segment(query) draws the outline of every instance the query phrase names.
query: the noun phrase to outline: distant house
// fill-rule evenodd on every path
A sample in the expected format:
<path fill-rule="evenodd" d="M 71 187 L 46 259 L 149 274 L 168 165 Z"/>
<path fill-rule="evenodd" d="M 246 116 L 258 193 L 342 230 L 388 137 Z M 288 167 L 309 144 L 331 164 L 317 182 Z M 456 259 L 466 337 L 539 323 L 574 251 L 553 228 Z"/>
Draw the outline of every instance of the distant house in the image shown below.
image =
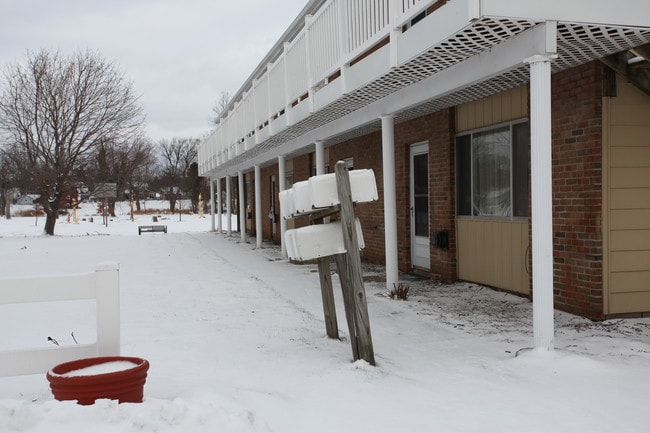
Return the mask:
<path fill-rule="evenodd" d="M 387 287 L 396 281 L 398 272 L 416 272 L 443 281 L 470 281 L 533 297 L 546 293 L 543 304 L 594 319 L 650 312 L 650 3 L 646 0 L 630 0 L 619 3 L 588 0 L 469 0 L 355 1 L 311 0 L 220 114 L 214 131 L 199 147 L 199 172 L 221 191 L 241 190 L 246 205 L 261 219 L 257 235 L 280 243 L 289 223 L 277 218 L 279 189 L 331 168 L 340 160 L 351 160 L 355 169 L 373 168 L 377 178 L 380 200 L 358 208 L 365 239 L 364 260 L 387 265 Z"/>
<path fill-rule="evenodd" d="M 18 205 L 34 205 L 35 201 L 35 197 L 28 195 L 24 195 L 17 198 L 16 203 Z"/>

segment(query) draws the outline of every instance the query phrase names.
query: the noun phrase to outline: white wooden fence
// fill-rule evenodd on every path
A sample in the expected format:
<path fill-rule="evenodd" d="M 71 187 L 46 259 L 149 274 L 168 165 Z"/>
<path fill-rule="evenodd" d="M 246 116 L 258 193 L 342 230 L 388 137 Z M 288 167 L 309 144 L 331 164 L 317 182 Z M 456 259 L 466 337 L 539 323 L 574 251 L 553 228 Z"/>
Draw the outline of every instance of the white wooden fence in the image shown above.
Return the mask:
<path fill-rule="evenodd" d="M 96 299 L 97 329 L 97 343 L 70 346 L 21 350 L 0 350 L 0 377 L 44 373 L 58 364 L 77 359 L 99 356 L 115 356 L 120 354 L 119 277 L 119 264 L 111 262 L 104 262 L 96 265 L 95 272 L 84 274 L 60 276 L 6 279 L 0 280 L 0 304 L 7 304 Z M 0 334 L 8 330 L 0 330 Z"/>

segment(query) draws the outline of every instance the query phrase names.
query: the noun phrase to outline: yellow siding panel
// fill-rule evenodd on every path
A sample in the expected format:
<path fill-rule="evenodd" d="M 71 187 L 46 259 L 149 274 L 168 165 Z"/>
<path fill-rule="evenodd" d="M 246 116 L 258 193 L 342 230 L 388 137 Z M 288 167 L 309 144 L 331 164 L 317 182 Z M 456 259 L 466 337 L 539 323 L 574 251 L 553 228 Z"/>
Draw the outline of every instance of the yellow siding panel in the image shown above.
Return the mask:
<path fill-rule="evenodd" d="M 614 230 L 610 232 L 609 247 L 610 251 L 637 251 L 646 250 L 650 251 L 650 230 Z"/>
<path fill-rule="evenodd" d="M 610 253 L 610 271 L 613 273 L 617 272 L 644 271 L 648 270 L 650 262 L 650 251 L 615 251 Z"/>
<path fill-rule="evenodd" d="M 618 146 L 624 146 L 628 147 L 635 146 L 650 146 L 650 125 L 611 125 L 610 132 L 611 148 L 614 148 Z"/>
<path fill-rule="evenodd" d="M 610 153 L 610 166 L 619 168 L 624 167 L 632 168 L 637 167 L 650 167 L 650 146 L 641 147 L 637 146 L 638 147 L 621 147 L 613 148 Z"/>
<path fill-rule="evenodd" d="M 611 190 L 609 199 L 610 201 L 610 209 L 639 209 L 650 208 L 650 188 L 626 188 L 624 189 L 615 189 Z"/>
<path fill-rule="evenodd" d="M 526 269 L 526 252 L 529 244 L 528 225 L 526 221 L 505 221 L 458 219 L 457 223 L 458 255 L 458 269 L 459 279 L 471 281 L 528 295 L 530 294 L 530 281 Z"/>
<path fill-rule="evenodd" d="M 638 272 L 616 272 L 611 275 L 610 284 L 611 286 L 610 293 L 625 293 L 645 291 L 650 291 L 650 271 L 640 271 Z"/>
<path fill-rule="evenodd" d="M 623 294 L 613 293 L 610 296 L 610 309 L 612 313 L 620 314 L 650 311 L 650 291 L 645 292 L 627 293 Z"/>
<path fill-rule="evenodd" d="M 639 168 L 610 168 L 610 188 L 650 188 L 650 167 L 643 167 Z"/>
<path fill-rule="evenodd" d="M 611 210 L 609 216 L 610 226 L 610 230 L 641 230 L 650 229 L 650 209 L 628 209 L 624 210 Z"/>
<path fill-rule="evenodd" d="M 621 105 L 613 107 L 610 113 L 612 124 L 619 125 L 643 125 L 647 124 L 647 119 L 650 118 L 650 105 L 647 106 L 643 105 Z"/>
<path fill-rule="evenodd" d="M 458 106 L 456 110 L 456 128 L 457 132 L 462 132 L 500 123 L 523 118 L 528 116 L 528 88 L 524 85 L 480 100 L 474 101 Z"/>
<path fill-rule="evenodd" d="M 607 303 L 606 314 L 618 314 L 650 311 L 650 98 L 625 80 L 617 75 L 617 97 L 606 98 L 603 112 L 604 116 L 604 131 L 606 180 L 604 202 L 606 208 L 605 221 L 605 286 Z"/>

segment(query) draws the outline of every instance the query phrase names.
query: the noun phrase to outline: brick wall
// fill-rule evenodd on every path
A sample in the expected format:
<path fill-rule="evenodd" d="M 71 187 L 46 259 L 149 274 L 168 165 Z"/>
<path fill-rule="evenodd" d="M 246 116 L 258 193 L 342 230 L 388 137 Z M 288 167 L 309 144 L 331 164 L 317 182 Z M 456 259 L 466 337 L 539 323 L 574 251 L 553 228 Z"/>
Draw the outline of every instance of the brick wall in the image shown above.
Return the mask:
<path fill-rule="evenodd" d="M 552 129 L 554 248 L 554 298 L 556 308 L 595 319 L 603 317 L 602 259 L 603 255 L 601 222 L 602 204 L 602 86 L 604 66 L 597 61 L 554 75 L 552 81 Z"/>
<path fill-rule="evenodd" d="M 450 250 L 431 249 L 431 278 L 447 281 L 456 281 L 454 173 L 454 147 L 453 132 L 454 117 L 452 109 L 440 112 L 395 125 L 395 158 L 397 205 L 398 263 L 399 269 L 404 272 L 411 272 L 409 174 L 409 155 L 410 145 L 425 141 L 429 141 L 430 181 L 430 224 L 431 230 L 447 229 L 450 234 Z M 354 169 L 370 168 L 375 172 L 379 195 L 379 201 L 356 206 L 355 211 L 362 224 L 366 246 L 362 256 L 363 260 L 372 263 L 385 264 L 385 258 L 383 200 L 383 175 L 381 133 L 377 132 L 345 142 L 329 148 L 329 163 L 332 168 L 338 160 L 354 157 Z"/>
<path fill-rule="evenodd" d="M 385 256 L 383 206 L 383 193 L 381 143 L 381 133 L 375 133 L 356 138 L 329 148 L 329 158 L 326 162 L 330 167 L 330 171 L 334 171 L 336 162 L 352 157 L 354 161 L 354 169 L 373 169 L 376 178 L 379 200 L 374 202 L 360 204 L 355 207 L 355 214 L 360 220 L 366 247 L 361 253 L 362 260 L 370 263 L 385 264 Z"/>
<path fill-rule="evenodd" d="M 406 248 L 401 249 L 400 262 L 406 264 L 406 269 L 410 268 L 410 248 L 406 247 L 410 244 L 410 217 L 409 174 L 410 166 L 409 151 L 412 144 L 427 141 L 429 145 L 429 161 L 430 199 L 429 203 L 430 217 L 430 234 L 440 230 L 447 230 L 449 234 L 449 250 L 430 248 L 430 274 L 433 279 L 452 282 L 457 279 L 456 255 L 455 202 L 454 149 L 454 110 L 450 109 L 424 116 L 396 125 L 395 129 L 396 143 L 396 161 L 398 208 L 398 225 L 400 229 L 398 243 Z"/>

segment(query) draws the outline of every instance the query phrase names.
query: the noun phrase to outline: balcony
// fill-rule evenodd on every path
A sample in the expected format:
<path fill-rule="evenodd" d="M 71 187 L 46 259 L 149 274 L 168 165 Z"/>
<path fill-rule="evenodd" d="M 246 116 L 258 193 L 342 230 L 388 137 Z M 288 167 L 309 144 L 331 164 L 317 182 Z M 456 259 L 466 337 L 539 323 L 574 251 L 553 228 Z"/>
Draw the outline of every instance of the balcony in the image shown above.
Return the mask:
<path fill-rule="evenodd" d="M 515 5 L 504 0 L 312 0 L 244 83 L 222 114 L 215 129 L 199 147 L 199 168 L 201 176 L 218 176 L 249 169 L 255 164 L 264 164 L 280 154 L 289 155 L 307 151 L 314 140 L 326 140 L 330 144 L 379 129 L 378 115 L 394 114 L 398 122 L 489 95 L 528 82 L 528 70 L 522 60 L 529 55 L 546 52 L 558 52 L 558 58 L 552 63 L 555 72 L 650 42 L 650 28 L 637 11 L 649 9 L 644 0 L 630 0 L 627 8 L 594 7 L 593 0 L 575 0 L 569 3 L 556 0 L 542 2 L 522 0 Z"/>

